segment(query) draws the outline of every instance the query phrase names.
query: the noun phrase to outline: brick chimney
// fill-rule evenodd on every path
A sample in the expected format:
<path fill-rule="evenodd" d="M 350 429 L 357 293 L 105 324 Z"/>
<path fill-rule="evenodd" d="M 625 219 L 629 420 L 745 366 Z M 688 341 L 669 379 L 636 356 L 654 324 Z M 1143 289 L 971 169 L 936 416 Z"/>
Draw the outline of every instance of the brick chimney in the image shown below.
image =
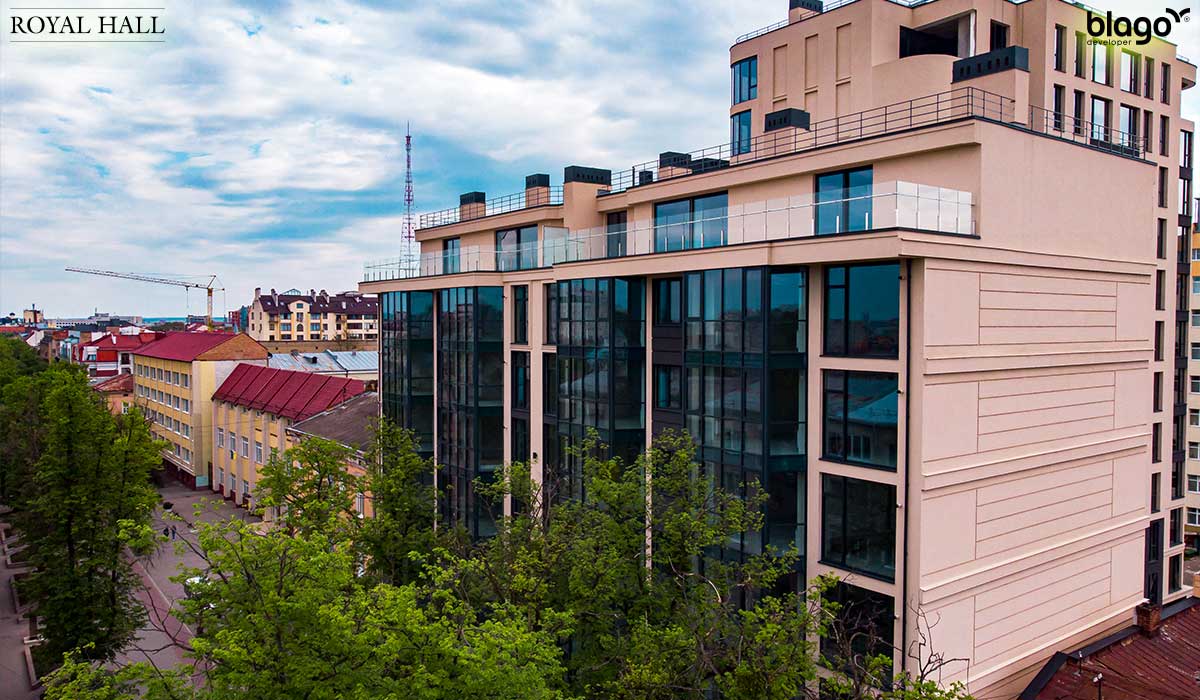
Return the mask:
<path fill-rule="evenodd" d="M 1144 636 L 1152 638 L 1158 636 L 1161 626 L 1161 619 L 1162 609 L 1161 605 L 1153 605 L 1149 603 L 1142 603 L 1136 607 L 1136 620 L 1141 632 Z"/>
<path fill-rule="evenodd" d="M 482 217 L 486 215 L 486 193 L 477 191 L 466 193 L 460 195 L 459 220 L 464 221 Z"/>
<path fill-rule="evenodd" d="M 526 207 L 545 205 L 550 203 L 550 178 L 548 174 L 543 174 L 539 173 L 526 176 L 525 181 L 524 199 Z"/>

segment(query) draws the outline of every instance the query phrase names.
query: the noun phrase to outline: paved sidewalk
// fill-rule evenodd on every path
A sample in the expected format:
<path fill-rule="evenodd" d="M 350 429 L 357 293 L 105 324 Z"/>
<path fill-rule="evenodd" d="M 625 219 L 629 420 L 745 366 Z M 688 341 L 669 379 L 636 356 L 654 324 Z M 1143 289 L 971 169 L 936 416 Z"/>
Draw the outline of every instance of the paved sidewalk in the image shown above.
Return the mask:
<path fill-rule="evenodd" d="M 137 596 L 147 610 L 148 622 L 139 634 L 137 642 L 117 658 L 119 662 L 148 661 L 160 667 L 169 667 L 187 663 L 187 646 L 192 636 L 192 630 L 171 615 L 171 608 L 185 595 L 182 583 L 170 580 L 180 574 L 180 567 L 204 568 L 203 558 L 193 550 L 197 541 L 191 527 L 196 521 L 213 522 L 233 517 L 248 520 L 258 520 L 246 511 L 206 490 L 195 491 L 176 483 L 158 488 L 163 502 L 171 503 L 171 512 L 182 518 L 183 522 L 168 517 L 161 506 L 154 514 L 154 525 L 158 534 L 175 527 L 175 539 L 165 542 L 150 559 L 135 564 L 135 569 L 143 579 L 144 588 Z M 198 517 L 196 513 L 197 504 L 201 507 Z"/>
<path fill-rule="evenodd" d="M 0 697 L 4 700 L 33 700 L 40 697 L 40 691 L 29 690 L 29 679 L 24 654 L 24 639 L 29 633 L 29 624 L 27 620 L 19 616 L 13 606 L 13 600 L 11 596 L 11 581 L 14 570 L 21 567 L 8 568 L 0 551 Z M 11 537 L 11 529 L 7 534 Z"/>

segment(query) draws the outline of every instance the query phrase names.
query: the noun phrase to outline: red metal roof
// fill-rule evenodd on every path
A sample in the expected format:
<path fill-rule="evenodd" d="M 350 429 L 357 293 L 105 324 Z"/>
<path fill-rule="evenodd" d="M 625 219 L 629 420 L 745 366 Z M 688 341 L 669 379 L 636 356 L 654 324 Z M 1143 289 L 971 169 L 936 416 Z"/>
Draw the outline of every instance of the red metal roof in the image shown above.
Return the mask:
<path fill-rule="evenodd" d="M 366 387 L 363 381 L 309 373 L 275 369 L 256 365 L 238 364 L 213 395 L 214 399 L 296 420 L 303 420 L 364 392 Z"/>
<path fill-rule="evenodd" d="M 134 351 L 135 355 L 163 359 L 190 362 L 203 353 L 235 337 L 237 334 L 212 332 L 197 333 L 189 332 L 169 332 L 165 337 L 141 347 Z"/>
<path fill-rule="evenodd" d="M 1037 700 L 1097 700 L 1098 688 L 1094 681 L 1098 674 L 1103 674 L 1103 700 L 1143 700 L 1152 699 L 1189 700 L 1200 699 L 1200 681 L 1196 674 L 1200 673 L 1200 605 L 1194 605 L 1165 619 L 1157 636 L 1148 637 L 1138 631 L 1128 634 L 1080 659 L 1069 658 L 1036 695 Z"/>
<path fill-rule="evenodd" d="M 83 344 L 81 346 L 96 346 L 102 349 L 117 350 L 133 350 L 161 338 L 165 335 L 159 332 L 150 331 L 137 334 L 123 335 L 110 333 Z"/>

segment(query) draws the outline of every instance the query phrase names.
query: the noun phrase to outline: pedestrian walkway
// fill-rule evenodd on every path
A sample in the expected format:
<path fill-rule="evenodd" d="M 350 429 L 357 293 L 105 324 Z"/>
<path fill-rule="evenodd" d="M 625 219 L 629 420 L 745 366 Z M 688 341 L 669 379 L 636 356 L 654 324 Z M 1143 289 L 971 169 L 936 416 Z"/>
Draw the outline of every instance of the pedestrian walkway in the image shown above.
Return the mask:
<path fill-rule="evenodd" d="M 15 608 L 12 592 L 12 584 L 13 574 L 24 568 L 19 566 L 9 567 L 0 550 L 0 697 L 4 700 L 33 700 L 40 696 L 40 691 L 30 690 L 30 680 L 24 653 L 25 649 L 24 640 L 29 634 L 29 621 L 20 615 Z M 12 532 L 8 530 L 2 534 L 6 537 L 11 537 Z M 4 519 L 5 515 L 0 515 L 0 522 Z"/>
<path fill-rule="evenodd" d="M 197 552 L 198 547 L 193 525 L 197 522 L 214 522 L 232 517 L 252 521 L 259 519 L 208 490 L 193 490 L 183 485 L 172 483 L 158 488 L 162 503 L 155 513 L 153 523 L 157 533 L 166 536 L 167 540 L 152 557 L 135 564 L 135 569 L 143 579 L 144 588 L 137 596 L 148 612 L 148 623 L 139 633 L 137 641 L 117 659 L 122 662 L 149 661 L 160 667 L 175 666 L 187 662 L 186 653 L 193 632 L 169 613 L 172 608 L 185 594 L 182 583 L 171 579 L 179 576 L 181 567 L 204 569 L 204 560 Z M 177 514 L 183 523 L 167 514 Z M 165 504 L 170 504 L 170 510 L 165 509 Z"/>

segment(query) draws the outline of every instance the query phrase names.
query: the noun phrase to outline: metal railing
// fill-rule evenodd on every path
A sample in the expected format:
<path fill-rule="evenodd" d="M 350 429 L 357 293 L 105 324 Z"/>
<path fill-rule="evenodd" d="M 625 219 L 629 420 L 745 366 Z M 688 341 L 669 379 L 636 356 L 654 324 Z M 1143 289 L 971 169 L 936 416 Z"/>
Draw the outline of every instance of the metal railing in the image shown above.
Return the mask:
<path fill-rule="evenodd" d="M 667 159 L 638 164 L 624 170 L 613 172 L 609 193 L 619 192 L 636 186 L 728 167 L 768 158 L 794 154 L 820 147 L 877 136 L 969 117 L 981 117 L 1007 122 L 1014 120 L 1014 100 L 973 87 L 965 87 L 893 104 L 812 123 L 809 130 L 790 128 L 773 131 L 751 138 L 702 149 Z"/>
<path fill-rule="evenodd" d="M 1149 147 L 1147 138 L 1136 134 L 1131 134 L 1089 121 L 1078 119 L 1066 114 L 1031 105 L 1028 128 L 1032 131 L 1128 157 L 1142 158 Z"/>
<path fill-rule="evenodd" d="M 620 230 L 607 227 L 576 231 L 553 227 L 543 227 L 540 241 L 507 248 L 471 247 L 452 253 L 426 253 L 415 262 L 395 258 L 366 263 L 363 278 L 366 282 L 426 277 L 469 272 L 500 272 L 537 268 L 567 263 L 753 243 L 900 228 L 963 235 L 975 235 L 974 198 L 971 192 L 898 181 L 813 195 L 809 193 L 769 201 L 730 206 L 722 213 L 681 222 L 657 223 L 651 220 L 634 221 Z"/>
<path fill-rule="evenodd" d="M 487 200 L 482 207 L 475 205 L 465 205 L 473 214 L 466 216 L 462 215 L 464 205 L 427 213 L 419 215 L 418 229 L 434 227 L 540 206 L 563 204 L 563 189 L 561 185 L 547 188 L 537 188 L 529 191 L 512 194 Z"/>
<path fill-rule="evenodd" d="M 789 18 L 744 34 L 740 36 L 734 41 L 735 45 L 787 26 L 792 23 Z M 829 2 L 825 2 L 821 11 L 810 11 L 801 15 L 796 19 L 796 23 L 801 22 L 846 5 L 853 4 L 859 0 L 830 0 Z M 936 0 L 888 0 L 889 2 L 909 8 L 913 8 Z M 1012 4 L 1021 4 L 1029 0 L 1006 0 Z"/>

